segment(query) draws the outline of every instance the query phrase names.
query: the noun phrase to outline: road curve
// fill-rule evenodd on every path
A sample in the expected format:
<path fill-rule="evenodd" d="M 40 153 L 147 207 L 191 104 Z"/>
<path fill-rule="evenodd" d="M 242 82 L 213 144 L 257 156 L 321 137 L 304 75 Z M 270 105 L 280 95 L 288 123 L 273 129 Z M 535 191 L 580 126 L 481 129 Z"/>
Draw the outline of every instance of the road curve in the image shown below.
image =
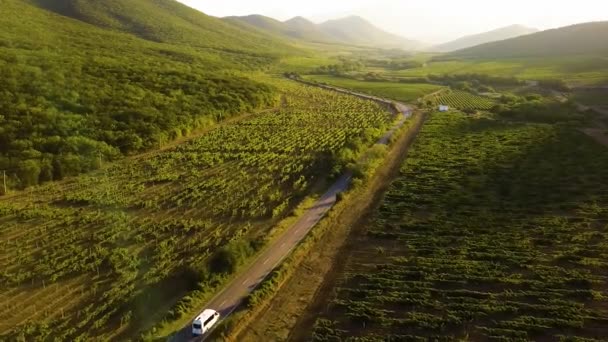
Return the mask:
<path fill-rule="evenodd" d="M 338 178 L 322 197 L 318 200 L 290 227 L 284 232 L 253 261 L 250 266 L 233 280 L 200 311 L 201 312 L 205 309 L 212 309 L 218 311 L 223 319 L 229 316 L 243 301 L 290 253 L 310 231 L 326 214 L 336 202 L 337 194 L 347 190 L 351 182 L 352 174 L 348 172 Z M 385 135 L 378 140 L 378 144 L 387 145 L 395 131 L 399 129 L 411 115 L 411 110 L 408 106 L 388 100 L 333 87 L 323 86 L 324 88 L 345 93 L 363 98 L 388 104 L 395 104 L 395 108 L 400 112 L 401 118 Z M 187 325 L 174 335 L 167 339 L 172 342 L 193 341 L 203 341 L 206 337 L 191 337 L 191 326 Z"/>

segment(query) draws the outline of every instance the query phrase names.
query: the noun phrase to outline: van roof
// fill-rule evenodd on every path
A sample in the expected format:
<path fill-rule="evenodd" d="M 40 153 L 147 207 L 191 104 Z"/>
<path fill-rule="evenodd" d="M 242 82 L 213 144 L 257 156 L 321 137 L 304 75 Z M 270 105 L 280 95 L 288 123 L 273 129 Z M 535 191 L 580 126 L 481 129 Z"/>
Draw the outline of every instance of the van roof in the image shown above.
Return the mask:
<path fill-rule="evenodd" d="M 210 317 L 211 316 L 215 315 L 217 312 L 217 311 L 211 309 L 207 309 L 205 310 L 195 318 L 195 321 L 203 321 Z"/>

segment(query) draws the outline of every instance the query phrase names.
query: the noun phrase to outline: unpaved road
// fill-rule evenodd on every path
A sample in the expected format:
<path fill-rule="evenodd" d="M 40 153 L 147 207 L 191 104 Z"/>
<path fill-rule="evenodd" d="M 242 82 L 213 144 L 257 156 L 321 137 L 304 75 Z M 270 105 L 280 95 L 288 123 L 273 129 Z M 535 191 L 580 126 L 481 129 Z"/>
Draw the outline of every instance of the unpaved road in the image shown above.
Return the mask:
<path fill-rule="evenodd" d="M 297 245 L 336 203 L 337 194 L 344 191 L 349 187 L 352 177 L 349 172 L 340 177 L 314 205 L 306 211 L 298 221 L 284 232 L 245 270 L 229 284 L 203 308 L 199 309 L 200 313 L 205 309 L 212 309 L 218 311 L 223 319 L 229 316 L 243 301 L 290 253 Z M 379 144 L 387 144 L 394 133 L 412 116 L 412 109 L 406 105 L 382 98 L 331 87 L 322 87 L 324 88 L 371 100 L 389 105 L 394 103 L 400 114 L 400 119 L 383 137 L 378 140 Z M 190 323 L 168 339 L 173 342 L 192 341 L 203 341 L 206 337 L 192 337 Z"/>

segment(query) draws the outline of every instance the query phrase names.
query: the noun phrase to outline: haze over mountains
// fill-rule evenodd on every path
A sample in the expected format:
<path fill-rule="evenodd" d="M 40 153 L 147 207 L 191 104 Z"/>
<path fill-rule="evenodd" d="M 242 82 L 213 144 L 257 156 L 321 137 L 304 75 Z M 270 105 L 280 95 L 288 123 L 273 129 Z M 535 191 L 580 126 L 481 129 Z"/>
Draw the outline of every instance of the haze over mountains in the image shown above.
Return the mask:
<path fill-rule="evenodd" d="M 544 31 L 500 41 L 491 42 L 452 52 L 447 55 L 448 58 L 482 58 L 486 59 L 503 58 L 560 56 L 575 55 L 608 55 L 608 21 L 585 23 Z"/>
<path fill-rule="evenodd" d="M 513 25 L 486 32 L 462 37 L 453 41 L 431 47 L 429 50 L 439 52 L 450 52 L 486 43 L 490 42 L 503 40 L 538 32 L 540 31 L 538 29 L 526 27 L 521 25 Z"/>
<path fill-rule="evenodd" d="M 369 46 L 385 48 L 399 48 L 407 50 L 416 50 L 421 48 L 425 45 L 420 42 L 389 33 L 375 26 L 359 16 L 351 16 L 339 19 L 330 20 L 320 24 L 316 24 L 302 17 L 295 17 L 284 22 L 260 15 L 249 15 L 251 16 L 233 17 L 227 17 L 223 19 L 232 23 L 237 23 L 253 26 L 268 34 L 293 39 L 299 39 L 311 42 L 336 43 L 348 45 Z"/>

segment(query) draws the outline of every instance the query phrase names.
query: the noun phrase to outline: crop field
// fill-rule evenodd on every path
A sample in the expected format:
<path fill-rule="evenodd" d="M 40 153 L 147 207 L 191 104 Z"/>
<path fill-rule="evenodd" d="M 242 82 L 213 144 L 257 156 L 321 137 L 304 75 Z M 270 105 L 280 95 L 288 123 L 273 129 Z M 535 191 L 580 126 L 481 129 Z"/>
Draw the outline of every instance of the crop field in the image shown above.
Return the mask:
<path fill-rule="evenodd" d="M 457 113 L 434 114 L 424 126 L 398 176 L 363 232 L 354 237 L 345 265 L 333 286 L 325 308 L 318 316 L 312 334 L 313 341 L 463 341 L 589 341 L 604 340 L 608 334 L 608 185 L 606 178 L 608 150 L 575 130 L 557 126 L 499 121 L 487 118 L 473 118 Z"/>
<path fill-rule="evenodd" d="M 436 96 L 433 96 L 429 98 L 433 103 L 447 105 L 453 108 L 464 110 L 471 109 L 487 110 L 493 107 L 495 103 L 492 99 L 463 91 L 455 90 L 449 90 L 440 93 Z"/>
<path fill-rule="evenodd" d="M 171 149 L 121 161 L 97 172 L 31 189 L 0 200 L 0 340 L 56 339 L 60 340 L 125 339 L 142 328 L 139 324 L 163 313 L 197 285 L 187 271 L 192 267 L 204 266 L 214 251 L 230 242 L 239 240 L 263 242 L 277 221 L 289 215 L 291 209 L 309 192 L 313 185 L 326 178 L 334 166 L 335 154 L 345 146 L 375 140 L 393 120 L 393 113 L 375 103 L 286 81 L 277 81 L 283 92 L 282 106 L 274 111 L 254 115 L 236 123 L 222 125 L 199 137 Z"/>
<path fill-rule="evenodd" d="M 464 60 L 429 62 L 423 67 L 396 71 L 386 71 L 386 75 L 397 77 L 420 77 L 432 74 L 442 74 L 475 73 L 509 77 L 515 77 L 525 80 L 562 79 L 573 85 L 591 85 L 608 83 L 608 59 L 604 56 L 561 56 L 548 58 L 518 58 L 495 60 Z"/>
<path fill-rule="evenodd" d="M 304 78 L 308 80 L 325 83 L 331 85 L 377 96 L 384 97 L 403 102 L 410 102 L 441 89 L 441 86 L 430 84 L 419 84 L 388 82 L 363 81 L 323 75 L 304 76 Z"/>

